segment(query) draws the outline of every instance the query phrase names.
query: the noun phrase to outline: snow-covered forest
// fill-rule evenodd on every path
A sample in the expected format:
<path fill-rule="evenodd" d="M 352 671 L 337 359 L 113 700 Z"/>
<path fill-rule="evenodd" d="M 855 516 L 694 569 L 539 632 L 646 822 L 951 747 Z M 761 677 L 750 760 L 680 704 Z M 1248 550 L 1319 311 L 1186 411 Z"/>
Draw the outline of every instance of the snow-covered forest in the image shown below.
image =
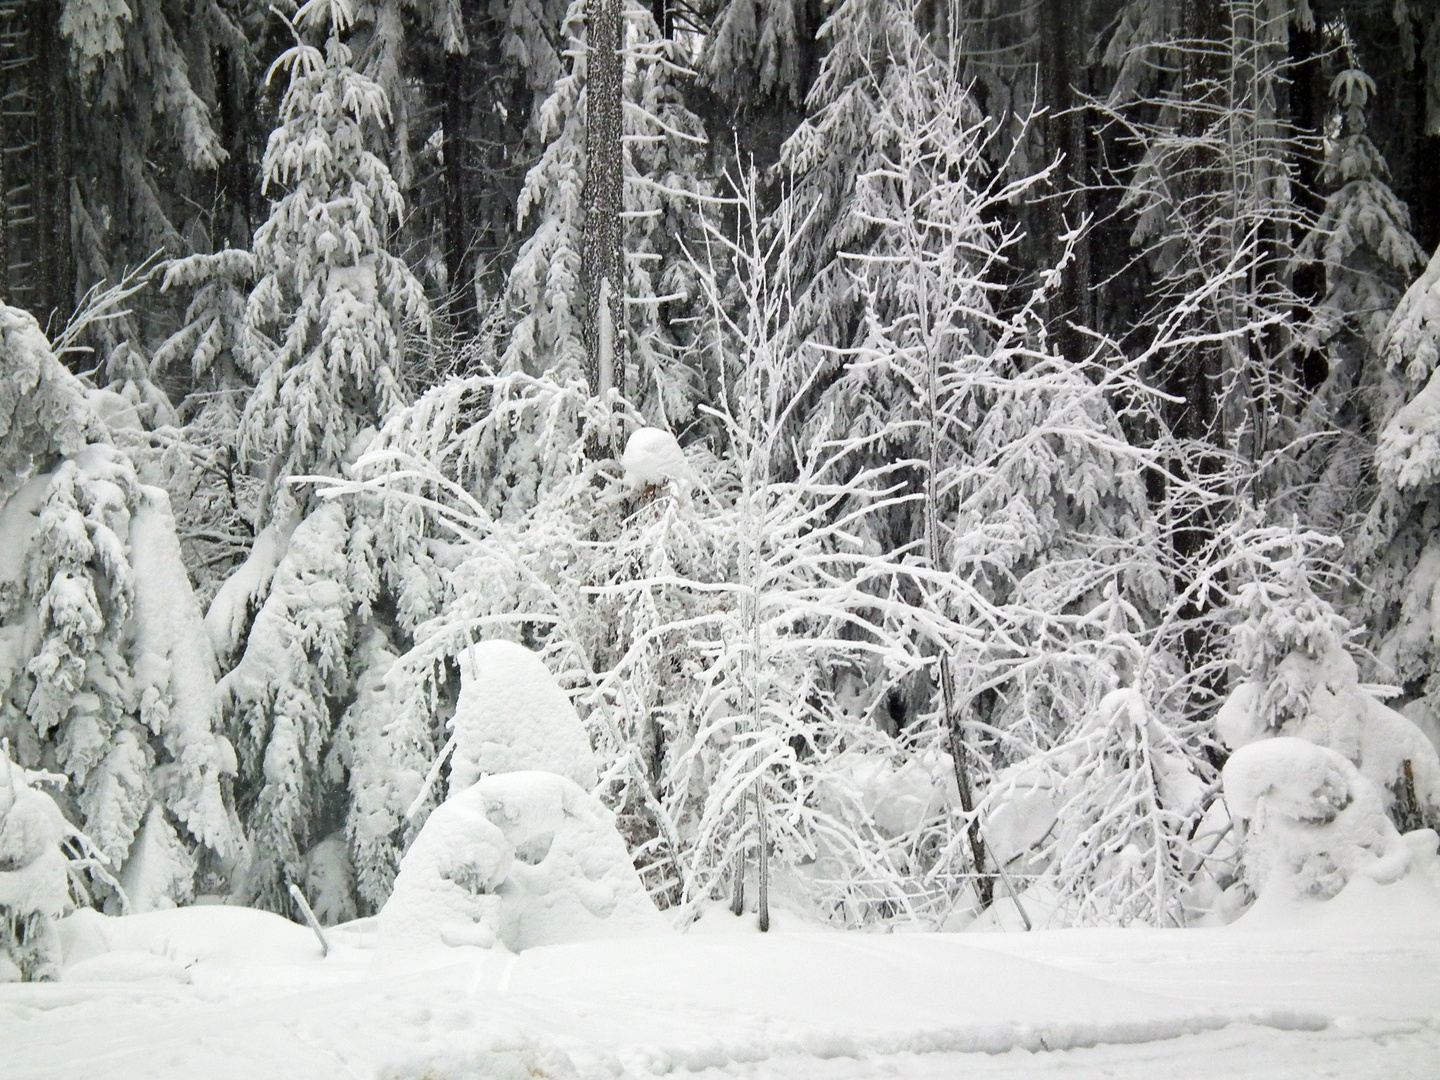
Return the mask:
<path fill-rule="evenodd" d="M 1225 926 L 1253 910 L 1429 875 L 1440 905 L 1440 463 L 1440 6 L 1426 0 L 296 0 L 0 0 L 0 980 L 59 978 L 84 919 L 224 903 L 415 947 L 521 950 L 601 931 L 684 930 L 727 908 L 738 918 L 866 931 Z"/>

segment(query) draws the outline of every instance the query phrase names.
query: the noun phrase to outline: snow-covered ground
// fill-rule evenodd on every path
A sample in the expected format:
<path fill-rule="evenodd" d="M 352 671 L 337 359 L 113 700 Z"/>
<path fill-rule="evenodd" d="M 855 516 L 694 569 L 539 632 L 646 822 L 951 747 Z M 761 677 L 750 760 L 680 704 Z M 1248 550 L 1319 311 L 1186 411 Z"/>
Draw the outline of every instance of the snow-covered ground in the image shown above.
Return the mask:
<path fill-rule="evenodd" d="M 1062 930 L 1010 933 L 864 935 L 813 929 L 782 915 L 767 936 L 723 912 L 712 912 L 687 934 L 663 933 L 509 951 L 461 947 L 430 954 L 379 950 L 373 920 L 333 929 L 326 959 L 311 931 L 262 912 L 211 905 L 111 920 L 87 911 L 64 926 L 68 960 L 62 982 L 0 985 L 0 1072 L 6 1079 L 103 1076 L 110 1080 L 277 1078 L 610 1078 L 676 1075 L 809 1078 L 922 1077 L 1432 1078 L 1440 1075 L 1440 894 L 1414 875 L 1390 887 L 1359 880 L 1332 902 L 1253 913 L 1229 928 L 1178 930 Z"/>

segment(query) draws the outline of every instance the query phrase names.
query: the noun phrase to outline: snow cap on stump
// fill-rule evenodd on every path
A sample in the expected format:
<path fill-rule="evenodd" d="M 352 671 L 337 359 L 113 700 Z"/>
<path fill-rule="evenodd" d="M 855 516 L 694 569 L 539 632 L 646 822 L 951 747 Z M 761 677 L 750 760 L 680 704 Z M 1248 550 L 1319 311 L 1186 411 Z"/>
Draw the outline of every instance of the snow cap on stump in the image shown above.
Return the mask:
<path fill-rule="evenodd" d="M 585 730 L 570 700 L 539 656 L 517 643 L 491 639 L 468 647 L 458 655 L 462 683 L 453 721 L 455 744 L 449 787 L 452 798 L 484 775 L 526 770 L 542 770 L 562 775 L 588 791 L 598 782 L 598 767 Z"/>
<path fill-rule="evenodd" d="M 662 429 L 646 427 L 635 430 L 628 439 L 621 460 L 626 483 L 637 490 L 650 486 L 657 487 L 673 482 L 677 488 L 687 487 L 695 481 L 695 475 L 674 435 Z"/>

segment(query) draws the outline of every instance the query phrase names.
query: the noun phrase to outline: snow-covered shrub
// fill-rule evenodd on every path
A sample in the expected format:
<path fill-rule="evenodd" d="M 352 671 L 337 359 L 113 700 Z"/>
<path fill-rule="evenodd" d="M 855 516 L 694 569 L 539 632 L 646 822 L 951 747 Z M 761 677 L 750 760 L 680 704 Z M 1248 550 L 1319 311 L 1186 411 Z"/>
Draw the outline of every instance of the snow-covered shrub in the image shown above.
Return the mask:
<path fill-rule="evenodd" d="M 22 981 L 46 981 L 58 977 L 61 960 L 60 942 L 52 921 L 62 915 L 70 902 L 66 859 L 60 845 L 71 830 L 52 797 L 27 782 L 26 773 L 9 759 L 8 747 L 0 746 L 0 982 L 10 981 L 4 967 L 14 968 Z"/>
<path fill-rule="evenodd" d="M 1054 766 L 1060 774 L 1053 836 L 1047 841 L 1052 853 L 1046 876 L 1058 899 L 1058 911 L 1071 923 L 1122 925 L 1182 925 L 1184 887 L 1200 861 L 1190 842 L 1207 805 L 1214 778 L 1194 734 L 1184 735 L 1181 725 L 1161 722 L 1141 691 L 1130 686 L 1107 694 L 1077 734 L 1054 752 Z"/>
<path fill-rule="evenodd" d="M 393 893 L 380 914 L 381 946 L 489 946 L 498 942 L 515 951 L 536 946 L 662 929 L 664 924 L 640 882 L 610 811 L 568 778 L 549 772 L 523 771 L 490 775 L 457 793 L 433 811 L 403 859 Z"/>
<path fill-rule="evenodd" d="M 60 365 L 32 317 L 7 307 L 0 312 L 0 458 L 5 472 L 0 484 L 0 736 L 9 739 L 21 764 L 61 772 L 71 781 L 62 809 L 84 829 L 110 864 L 136 880 L 142 861 L 153 886 L 140 895 L 177 901 L 188 898 L 200 849 L 222 858 L 232 853 L 233 825 L 221 791 L 221 777 L 234 771 L 233 753 L 216 729 L 215 665 L 182 561 L 166 493 L 140 483 L 133 462 L 90 411 L 82 385 Z M 131 866 L 132 846 L 145 822 L 145 858 Z"/>
<path fill-rule="evenodd" d="M 1348 622 L 1314 591 L 1311 579 L 1317 565 L 1316 549 L 1336 545 L 1326 537 L 1283 529 L 1259 530 L 1247 546 L 1253 574 L 1239 587 L 1237 602 L 1245 617 L 1235 628 L 1235 659 L 1242 675 L 1215 716 L 1215 731 L 1231 751 L 1277 735 L 1303 738 L 1341 754 L 1380 792 L 1384 808 L 1398 813 L 1397 800 L 1415 798 L 1415 810 L 1428 822 L 1440 816 L 1440 756 L 1421 730 L 1406 717 L 1383 704 L 1374 690 L 1360 684 L 1357 664 L 1347 648 Z"/>
<path fill-rule="evenodd" d="M 1244 746 L 1231 756 L 1222 772 L 1225 797 L 1232 818 L 1244 828 L 1242 855 L 1246 883 L 1257 896 L 1273 888 L 1288 896 L 1333 897 L 1356 875 L 1364 875 L 1384 885 L 1403 877 L 1410 863 L 1409 850 L 1385 812 L 1381 791 L 1339 753 L 1301 738 L 1278 737 Z"/>

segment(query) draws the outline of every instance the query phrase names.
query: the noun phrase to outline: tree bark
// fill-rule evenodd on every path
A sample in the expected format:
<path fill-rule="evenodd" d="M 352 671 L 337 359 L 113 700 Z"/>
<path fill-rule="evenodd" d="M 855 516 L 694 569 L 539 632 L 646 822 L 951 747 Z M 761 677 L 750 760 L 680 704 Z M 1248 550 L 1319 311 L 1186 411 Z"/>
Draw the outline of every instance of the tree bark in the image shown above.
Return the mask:
<path fill-rule="evenodd" d="M 445 56 L 445 93 L 443 110 L 444 153 L 444 245 L 452 324 L 462 337 L 473 336 L 478 327 L 466 222 L 466 121 L 465 80 L 467 57 L 461 53 L 452 53 Z"/>
<path fill-rule="evenodd" d="M 75 290 L 71 214 L 71 192 L 73 176 L 71 157 L 73 138 L 66 47 L 60 36 L 58 5 L 40 0 L 31 6 L 34 43 L 33 100 L 38 128 L 35 150 L 35 212 L 39 263 L 37 281 L 41 295 L 36 317 L 50 322 L 52 331 L 69 319 L 75 300 Z"/>
<path fill-rule="evenodd" d="M 1079 43 L 1089 38 L 1086 29 L 1087 4 L 1068 0 L 1042 0 L 1040 36 L 1040 91 L 1046 111 L 1044 126 L 1046 157 L 1060 160 L 1052 182 L 1056 195 L 1049 203 L 1046 259 L 1048 266 L 1057 266 L 1067 250 L 1063 235 L 1080 224 L 1088 212 L 1088 133 L 1075 84 L 1085 69 Z M 1086 338 L 1070 329 L 1069 322 L 1094 325 L 1090 288 L 1090 254 L 1088 237 L 1082 237 L 1076 244 L 1073 259 L 1062 274 L 1059 291 L 1050 303 L 1050 320 L 1063 354 L 1077 360 L 1086 349 Z"/>
<path fill-rule="evenodd" d="M 583 219 L 581 281 L 583 299 L 582 338 L 586 351 L 586 381 L 592 393 L 603 394 L 611 388 L 615 371 L 622 369 L 617 356 L 623 346 L 623 303 L 624 289 L 623 212 L 623 25 L 621 0 L 587 0 L 586 173 L 582 197 Z"/>

